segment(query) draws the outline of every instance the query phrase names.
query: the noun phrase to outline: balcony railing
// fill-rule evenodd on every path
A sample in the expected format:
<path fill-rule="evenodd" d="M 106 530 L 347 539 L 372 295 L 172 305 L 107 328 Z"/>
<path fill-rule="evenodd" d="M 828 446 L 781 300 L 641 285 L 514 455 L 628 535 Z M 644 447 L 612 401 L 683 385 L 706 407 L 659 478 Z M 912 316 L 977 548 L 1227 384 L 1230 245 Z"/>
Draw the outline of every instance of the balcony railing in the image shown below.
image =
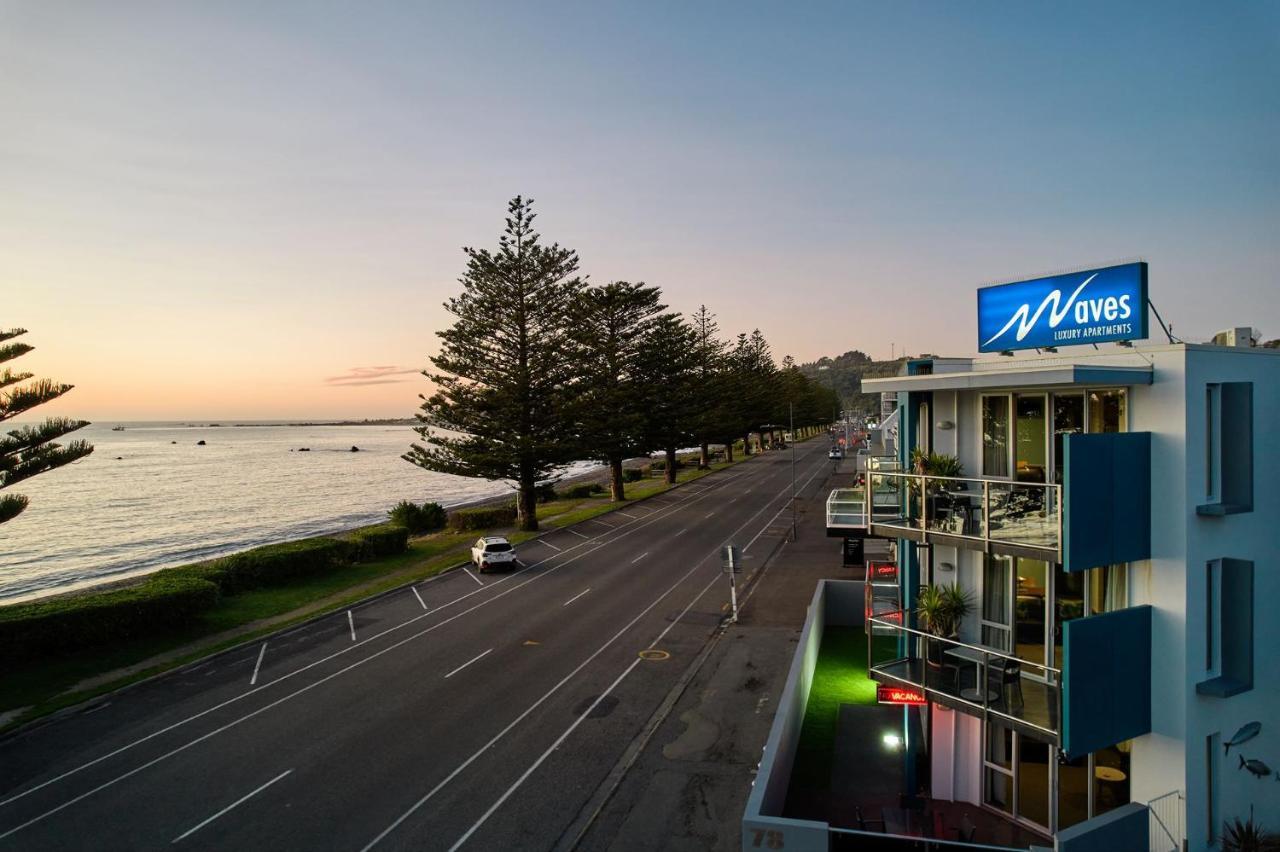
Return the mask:
<path fill-rule="evenodd" d="M 893 536 L 902 533 L 904 537 L 924 541 L 943 535 L 963 546 L 966 539 L 979 549 L 1008 549 L 1034 551 L 1061 562 L 1062 520 L 1061 485 L 1012 481 L 923 475 L 899 471 L 867 470 L 863 499 L 875 505 L 872 534 Z"/>
<path fill-rule="evenodd" d="M 925 690 L 931 699 L 952 707 L 992 716 L 1057 739 L 1061 732 L 1061 669 L 1036 664 L 992 648 L 939 637 L 904 625 L 907 613 L 900 611 L 875 615 L 867 619 L 869 673 L 873 679 L 906 684 Z"/>

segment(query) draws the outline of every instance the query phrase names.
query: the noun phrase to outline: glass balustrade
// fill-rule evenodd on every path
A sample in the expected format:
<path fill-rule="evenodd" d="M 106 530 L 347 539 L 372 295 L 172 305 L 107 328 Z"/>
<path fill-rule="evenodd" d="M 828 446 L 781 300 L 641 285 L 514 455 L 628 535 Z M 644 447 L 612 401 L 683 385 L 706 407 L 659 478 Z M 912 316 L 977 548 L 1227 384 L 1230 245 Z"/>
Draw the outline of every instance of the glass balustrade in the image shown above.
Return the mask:
<path fill-rule="evenodd" d="M 922 475 L 898 471 L 867 471 L 864 493 L 865 512 L 873 525 L 882 528 L 879 534 L 890 533 L 895 529 L 910 531 L 918 541 L 920 533 L 972 540 L 978 548 L 993 543 L 1043 550 L 1057 562 L 1061 538 L 1061 485 Z"/>
<path fill-rule="evenodd" d="M 903 683 L 926 690 L 931 698 L 963 710 L 985 713 L 1027 726 L 1056 737 L 1060 731 L 1060 670 L 1030 662 L 992 648 L 940 637 L 905 626 L 908 612 L 878 612 L 867 619 L 869 672 L 872 678 L 884 682 Z"/>

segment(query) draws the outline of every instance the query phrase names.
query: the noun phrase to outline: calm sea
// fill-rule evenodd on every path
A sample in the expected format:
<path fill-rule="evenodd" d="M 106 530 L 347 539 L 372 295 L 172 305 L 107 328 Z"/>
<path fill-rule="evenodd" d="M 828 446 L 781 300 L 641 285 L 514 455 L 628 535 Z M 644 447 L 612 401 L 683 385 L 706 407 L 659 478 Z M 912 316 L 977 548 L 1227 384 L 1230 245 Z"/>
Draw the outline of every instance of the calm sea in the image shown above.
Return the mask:
<path fill-rule="evenodd" d="M 101 423 L 77 432 L 96 446 L 93 454 L 79 462 L 20 483 L 9 490 L 28 495 L 31 503 L 21 516 L 0 526 L 0 601 L 8 602 L 198 560 L 259 544 L 332 532 L 384 520 L 388 509 L 400 500 L 435 501 L 447 506 L 508 493 L 506 485 L 427 472 L 400 459 L 416 436 L 408 426 L 191 425 L 175 423 Z"/>

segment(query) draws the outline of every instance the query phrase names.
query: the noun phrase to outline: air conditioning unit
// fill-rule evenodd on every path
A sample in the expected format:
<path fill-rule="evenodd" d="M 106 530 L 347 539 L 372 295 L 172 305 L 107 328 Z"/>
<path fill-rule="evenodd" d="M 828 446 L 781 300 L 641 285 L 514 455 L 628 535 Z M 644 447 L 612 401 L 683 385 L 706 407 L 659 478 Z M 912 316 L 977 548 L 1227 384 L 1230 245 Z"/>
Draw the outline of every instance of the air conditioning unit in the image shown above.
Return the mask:
<path fill-rule="evenodd" d="M 1211 342 L 1215 345 L 1232 347 L 1251 348 L 1257 345 L 1259 335 L 1252 327 L 1236 327 L 1218 332 L 1213 337 Z"/>

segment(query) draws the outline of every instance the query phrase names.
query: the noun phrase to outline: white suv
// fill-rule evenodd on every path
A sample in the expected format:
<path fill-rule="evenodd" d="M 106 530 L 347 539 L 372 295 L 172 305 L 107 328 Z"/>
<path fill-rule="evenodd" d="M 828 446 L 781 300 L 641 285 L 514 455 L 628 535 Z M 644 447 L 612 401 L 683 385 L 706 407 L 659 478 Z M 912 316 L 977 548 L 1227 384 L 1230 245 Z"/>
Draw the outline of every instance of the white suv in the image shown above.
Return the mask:
<path fill-rule="evenodd" d="M 506 538 L 499 536 L 489 536 L 478 539 L 471 549 L 471 562 L 479 572 L 511 567 L 517 563 L 516 554 L 511 544 Z"/>

